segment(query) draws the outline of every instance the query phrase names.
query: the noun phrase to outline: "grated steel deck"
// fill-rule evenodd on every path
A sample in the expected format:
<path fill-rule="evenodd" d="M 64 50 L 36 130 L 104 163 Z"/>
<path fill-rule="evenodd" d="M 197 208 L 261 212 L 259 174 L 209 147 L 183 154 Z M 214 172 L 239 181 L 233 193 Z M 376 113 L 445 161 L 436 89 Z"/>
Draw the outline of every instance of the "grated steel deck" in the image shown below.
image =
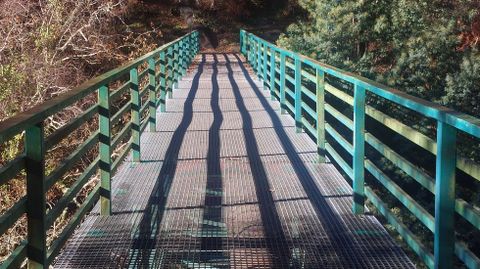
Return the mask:
<path fill-rule="evenodd" d="M 113 216 L 105 217 L 99 215 L 98 206 L 94 208 L 69 241 L 55 263 L 55 268 L 378 268 L 414 268 L 412 263 L 373 216 L 356 216 L 351 213 L 351 188 L 332 164 L 317 164 L 316 144 L 304 134 L 295 133 L 294 121 L 289 115 L 280 115 L 278 102 L 269 101 L 268 91 L 262 90 L 261 84 L 250 76 L 241 56 L 234 54 L 201 54 L 196 59 L 196 63 L 174 91 L 173 98 L 167 101 L 167 112 L 158 114 L 157 132 L 147 132 L 142 135 L 142 162 L 137 164 L 125 161 L 113 181 Z"/>

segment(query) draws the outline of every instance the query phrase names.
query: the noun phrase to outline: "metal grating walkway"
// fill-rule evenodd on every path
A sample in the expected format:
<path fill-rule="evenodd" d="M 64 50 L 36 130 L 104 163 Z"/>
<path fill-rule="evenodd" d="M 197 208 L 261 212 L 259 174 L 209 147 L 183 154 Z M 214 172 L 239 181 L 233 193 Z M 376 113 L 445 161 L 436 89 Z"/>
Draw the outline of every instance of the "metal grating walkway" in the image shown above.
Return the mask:
<path fill-rule="evenodd" d="M 268 91 L 263 91 L 259 82 L 251 77 L 240 55 L 232 54 L 202 54 L 167 102 L 167 112 L 158 114 L 157 132 L 145 132 L 142 136 L 142 163 L 135 164 L 126 160 L 113 180 L 113 216 L 103 217 L 98 214 L 98 206 L 90 213 L 68 242 L 55 264 L 55 268 L 376 268 L 414 268 L 412 263 L 373 216 L 356 216 L 351 213 L 351 188 L 332 164 L 317 164 L 316 144 L 305 135 L 295 133 L 294 121 L 289 115 L 279 115 L 279 104 L 270 100 Z"/>

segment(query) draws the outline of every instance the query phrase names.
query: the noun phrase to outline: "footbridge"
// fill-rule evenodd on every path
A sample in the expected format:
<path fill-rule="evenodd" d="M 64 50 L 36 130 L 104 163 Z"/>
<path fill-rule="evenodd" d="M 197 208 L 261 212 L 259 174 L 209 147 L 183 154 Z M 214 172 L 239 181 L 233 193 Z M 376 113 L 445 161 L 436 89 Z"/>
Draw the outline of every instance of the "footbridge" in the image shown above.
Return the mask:
<path fill-rule="evenodd" d="M 0 233 L 2 241 L 17 222 L 26 221 L 29 229 L 0 267 L 57 268 L 414 268 L 420 264 L 429 268 L 480 267 L 475 238 L 462 237 L 460 226 L 467 225 L 474 231 L 480 228 L 480 212 L 476 206 L 456 193 L 456 177 L 480 179 L 480 165 L 456 152 L 463 139 L 478 139 L 480 135 L 480 120 L 407 94 L 273 45 L 255 35 L 241 30 L 239 53 L 204 53 L 199 48 L 199 32 L 192 32 L 142 57 L 84 83 L 71 91 L 0 123 L 0 142 L 5 143 L 20 136 L 24 141 L 24 150 L 0 167 L 0 185 L 7 186 L 13 180 L 23 180 L 27 194 L 0 215 Z M 45 128 L 49 118 L 88 98 L 95 100 L 63 127 L 53 131 Z M 50 165 L 48 155 L 79 130 L 90 134 L 62 162 Z M 412 196 L 385 168 L 386 162 L 413 180 L 409 183 L 423 189 L 430 202 L 425 205 Z M 408 111 L 431 122 L 435 128 L 432 137 L 403 122 L 399 110 Z M 430 156 L 430 167 L 419 161 L 403 150 L 408 146 Z M 49 193 L 58 183 L 65 187 L 60 199 L 49 202 Z M 410 218 L 402 218 L 393 207 L 400 207 Z M 65 183 L 65 178 L 74 169 L 77 175 Z M 397 108 L 393 111 L 382 111 L 387 105 Z M 427 234 L 417 235 L 419 225 Z"/>

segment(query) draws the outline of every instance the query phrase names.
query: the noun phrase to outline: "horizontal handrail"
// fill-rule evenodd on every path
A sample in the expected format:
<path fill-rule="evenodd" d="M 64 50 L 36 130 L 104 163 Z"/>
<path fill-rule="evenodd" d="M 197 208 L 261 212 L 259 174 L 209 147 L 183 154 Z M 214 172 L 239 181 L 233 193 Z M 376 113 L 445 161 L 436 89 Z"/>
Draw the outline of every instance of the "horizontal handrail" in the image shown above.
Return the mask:
<path fill-rule="evenodd" d="M 427 117 L 444 122 L 455 127 L 460 130 L 480 139 L 480 119 L 464 113 L 459 112 L 441 105 L 410 95 L 404 92 L 350 72 L 340 69 L 286 49 L 278 47 L 255 35 L 248 33 L 249 38 L 253 39 L 260 43 L 269 47 L 277 52 L 294 59 L 298 59 L 303 63 L 308 65 L 315 69 L 319 69 L 330 75 L 360 86 L 371 92 L 388 100 L 417 112 Z M 290 63 L 286 66 L 292 66 Z"/>
<path fill-rule="evenodd" d="M 247 58 L 254 71 L 263 82 L 265 88 L 270 88 L 271 96 L 280 100 L 282 113 L 289 112 L 295 119 L 298 131 L 304 130 L 316 139 L 320 161 L 324 162 L 326 153 L 352 181 L 353 189 L 353 212 L 359 214 L 363 213 L 365 200 L 367 197 L 393 227 L 395 227 L 404 240 L 429 268 L 453 268 L 453 254 L 457 256 L 468 268 L 480 268 L 480 260 L 463 242 L 455 239 L 454 215 L 456 214 L 471 224 L 474 229 L 480 230 L 480 210 L 465 200 L 455 196 L 455 180 L 457 168 L 474 179 L 480 180 L 480 165 L 467 158 L 460 156 L 456 150 L 457 130 L 480 139 L 480 119 L 413 96 L 371 80 L 320 62 L 297 53 L 279 47 L 253 34 L 240 30 L 241 51 Z M 435 156 L 436 160 L 436 172 L 432 175 L 388 146 L 380 137 L 368 132 L 364 126 L 368 116 L 368 121 L 375 121 Z M 378 154 L 389 161 L 435 196 L 435 215 L 431 214 L 388 175 L 365 152 L 365 145 L 369 146 Z M 434 235 L 434 253 L 392 213 L 371 187 L 365 186 L 365 172 L 369 173 L 379 186 L 388 192 Z M 434 119 L 437 124 L 437 138 L 433 139 L 368 104 L 366 91 L 382 100 L 387 100 L 427 118 Z M 331 77 L 337 82 L 352 85 L 353 95 L 331 85 Z M 353 111 L 353 117 L 346 115 L 342 111 Z M 329 80 L 325 80 L 325 75 L 329 75 Z M 326 121 L 325 114 L 330 116 Z"/>
<path fill-rule="evenodd" d="M 68 92 L 24 112 L 18 114 L 0 123 L 0 143 L 8 142 L 13 136 L 23 133 L 25 150 L 12 160 L 6 162 L 0 169 L 0 187 L 15 178 L 20 179 L 24 170 L 26 177 L 27 194 L 0 215 L 0 237 L 26 213 L 28 226 L 27 237 L 10 254 L 6 261 L 0 264 L 0 268 L 16 268 L 27 258 L 29 267 L 47 269 L 87 212 L 100 200 L 100 214 L 111 215 L 111 180 L 113 175 L 130 152 L 132 152 L 132 161 L 136 162 L 140 161 L 140 136 L 148 125 L 152 133 L 156 131 L 156 112 L 159 107 L 161 112 L 165 111 L 165 99 L 171 96 L 174 86 L 184 74 L 200 48 L 199 34 L 196 30 L 138 58 L 88 81 Z M 48 118 L 82 98 L 97 92 L 97 102 L 49 135 L 45 134 L 44 125 Z M 96 184 L 55 240 L 47 245 L 47 232 L 55 223 L 72 201 L 95 175 L 99 175 L 100 182 Z M 48 175 L 45 170 L 47 152 L 56 148 L 64 139 L 77 130 L 87 131 L 91 134 L 57 164 Z M 77 167 L 79 162 L 85 159 L 93 159 L 54 205 L 48 211 L 46 194 L 51 187 Z M 116 89 L 109 90 L 109 83 L 122 84 Z M 95 123 L 94 119 L 98 119 L 98 130 Z M 98 145 L 99 152 L 95 151 Z"/>
<path fill-rule="evenodd" d="M 126 63 L 121 66 L 87 81 L 67 92 L 51 99 L 28 110 L 20 113 L 1 122 L 0 123 L 0 144 L 7 140 L 11 137 L 26 129 L 29 125 L 33 125 L 40 122 L 47 117 L 52 115 L 60 110 L 97 90 L 100 86 L 105 85 L 127 74 L 133 68 L 135 68 L 142 64 L 148 59 L 164 51 L 173 45 L 198 32 L 194 31 L 165 44 L 153 51 Z"/>

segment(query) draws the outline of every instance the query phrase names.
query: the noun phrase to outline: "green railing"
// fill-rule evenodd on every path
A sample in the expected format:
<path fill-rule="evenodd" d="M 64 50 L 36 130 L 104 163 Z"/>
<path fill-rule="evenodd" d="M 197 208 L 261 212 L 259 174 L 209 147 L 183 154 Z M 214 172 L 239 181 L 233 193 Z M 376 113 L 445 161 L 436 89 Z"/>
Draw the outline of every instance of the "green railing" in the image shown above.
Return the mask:
<path fill-rule="evenodd" d="M 149 124 L 151 132 L 156 130 L 156 110 L 165 111 L 166 97 L 170 97 L 175 84 L 186 72 L 189 65 L 200 48 L 198 32 L 194 31 L 118 68 L 86 82 L 78 87 L 29 110 L 19 114 L 0 123 L 0 146 L 19 135 L 24 137 L 24 152 L 0 168 L 0 187 L 16 177 L 26 178 L 26 195 L 0 216 L 0 235 L 2 235 L 22 217 L 26 216 L 28 224 L 27 238 L 13 251 L 7 260 L 0 264 L 0 268 L 16 268 L 28 258 L 28 268 L 48 268 L 66 241 L 92 206 L 100 199 L 101 215 L 111 215 L 111 177 L 130 151 L 132 151 L 132 160 L 137 163 L 140 159 L 140 135 Z M 45 162 L 46 154 L 66 137 L 87 122 L 98 120 L 96 130 L 62 162 L 47 175 L 45 171 Z M 51 243 L 47 245 L 47 232 L 73 199 L 99 169 L 100 182 L 93 188 L 62 231 Z M 47 192 L 57 182 L 88 152 L 92 151 L 96 154 L 95 158 L 54 205 L 47 210 Z M 47 136 L 44 129 L 44 123 L 47 119 L 78 101 L 93 94 L 98 94 L 97 102 L 65 125 Z M 120 103 L 124 104 L 117 108 L 111 104 Z M 110 85 L 122 85 L 115 89 Z"/>
<path fill-rule="evenodd" d="M 427 101 L 417 98 L 367 79 L 319 62 L 291 51 L 280 48 L 242 29 L 240 35 L 241 51 L 264 84 L 265 88 L 269 88 L 272 98 L 280 100 L 282 113 L 287 112 L 293 116 L 298 131 L 304 130 L 312 137 L 316 139 L 320 161 L 324 162 L 326 153 L 352 181 L 353 191 L 353 213 L 363 214 L 366 197 L 396 230 L 410 247 L 429 268 L 453 268 L 455 255 L 469 268 L 480 268 L 480 261 L 464 242 L 455 239 L 455 218 L 462 218 L 476 229 L 480 229 L 480 210 L 470 203 L 455 195 L 455 179 L 458 171 L 480 181 L 480 166 L 469 159 L 461 156 L 457 152 L 457 137 L 466 135 L 476 139 L 480 138 L 480 120 Z M 426 190 L 434 194 L 434 217 L 423 207 L 375 164 L 365 152 L 366 146 L 375 151 L 417 182 Z M 381 135 L 374 136 L 372 132 L 364 127 L 367 119 L 410 141 L 414 145 L 432 154 L 436 160 L 435 173 L 429 173 L 418 164 L 410 161 L 387 145 Z M 421 223 L 434 234 L 433 252 L 403 223 L 392 213 L 387 205 L 374 191 L 371 187 L 365 185 L 366 170 L 380 186 L 390 193 Z M 387 102 L 436 122 L 436 140 L 418 131 L 394 117 L 377 109 L 368 102 L 373 99 L 382 102 Z M 339 103 L 347 107 L 342 113 L 335 104 Z"/>

